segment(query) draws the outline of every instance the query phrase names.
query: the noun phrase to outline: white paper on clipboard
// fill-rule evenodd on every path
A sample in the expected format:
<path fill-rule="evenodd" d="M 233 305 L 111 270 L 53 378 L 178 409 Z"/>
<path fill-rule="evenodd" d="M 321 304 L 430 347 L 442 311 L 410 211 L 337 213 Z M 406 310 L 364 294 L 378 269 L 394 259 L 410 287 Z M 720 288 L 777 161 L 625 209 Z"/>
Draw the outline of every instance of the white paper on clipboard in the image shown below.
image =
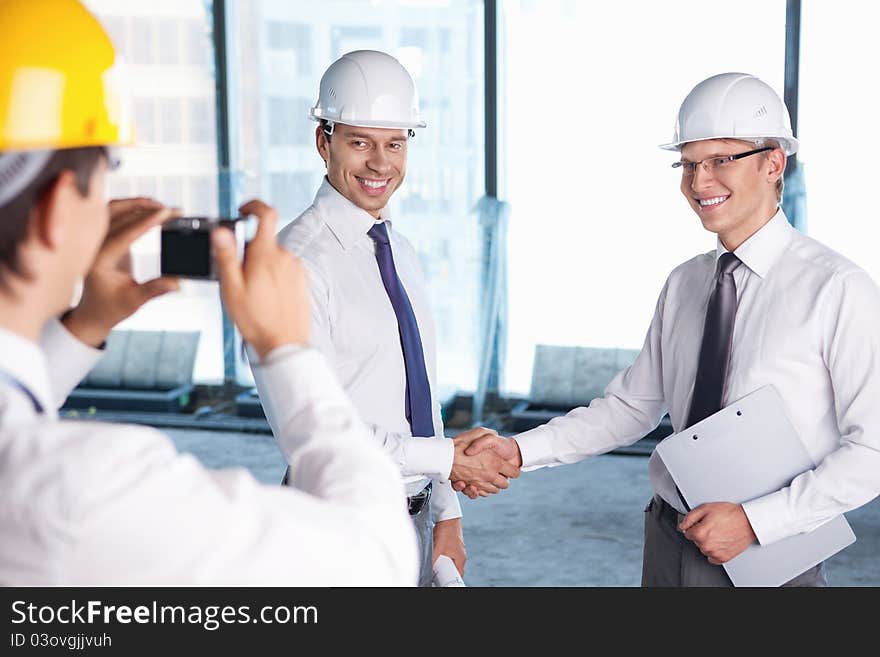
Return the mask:
<path fill-rule="evenodd" d="M 815 467 L 786 414 L 784 403 L 776 390 L 769 384 L 751 393 L 691 427 L 660 442 L 656 450 L 691 509 L 704 503 L 724 501 L 742 503 L 784 488 L 798 475 Z M 844 516 L 840 514 L 812 531 L 786 538 L 766 546 L 755 544 L 723 565 L 735 586 L 779 586 L 853 543 L 856 538 Z"/>

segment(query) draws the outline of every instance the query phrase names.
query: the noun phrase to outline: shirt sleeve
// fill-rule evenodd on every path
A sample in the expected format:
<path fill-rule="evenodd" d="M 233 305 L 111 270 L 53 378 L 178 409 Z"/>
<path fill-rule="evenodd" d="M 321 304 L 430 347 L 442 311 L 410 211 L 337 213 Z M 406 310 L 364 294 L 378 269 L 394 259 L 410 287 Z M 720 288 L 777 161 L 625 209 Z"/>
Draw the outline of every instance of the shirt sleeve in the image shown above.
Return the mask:
<path fill-rule="evenodd" d="M 442 434 L 442 426 L 435 422 L 435 430 L 439 432 L 433 439 L 429 437 L 413 437 L 410 433 L 393 432 L 374 424 L 367 425 L 373 439 L 398 466 L 403 476 L 422 475 L 444 482 L 451 472 L 454 455 L 453 443 Z M 328 286 L 320 272 L 308 261 L 304 260 L 309 280 L 311 317 L 310 345 L 324 355 L 331 367 L 336 357 L 328 311 L 329 297 Z M 266 415 L 274 434 L 278 435 L 276 417 L 278 412 L 271 401 L 278 398 L 268 389 L 269 384 L 258 368 L 253 368 L 254 379 Z M 248 353 L 250 363 L 259 363 L 259 357 L 249 348 Z"/>
<path fill-rule="evenodd" d="M 864 271 L 853 271 L 837 276 L 826 292 L 823 313 L 825 320 L 822 352 L 829 373 L 833 395 L 833 410 L 841 437 L 840 446 L 822 459 L 815 469 L 802 473 L 787 487 L 742 505 L 760 543 L 766 545 L 795 534 L 812 530 L 835 516 L 863 505 L 880 494 L 880 407 L 877 403 L 880 394 L 880 290 Z"/>
<path fill-rule="evenodd" d="M 98 362 L 104 354 L 103 350 L 94 348 L 82 342 L 66 329 L 59 319 L 53 318 L 46 323 L 41 338 L 41 347 L 47 360 L 50 385 L 56 408 L 60 408 L 71 392 Z"/>
<path fill-rule="evenodd" d="M 588 457 L 604 453 L 620 446 L 634 443 L 658 425 L 667 409 L 663 388 L 661 346 L 663 312 L 668 285 L 668 280 L 661 293 L 642 349 L 631 366 L 617 375 L 606 388 L 604 396 L 593 400 L 588 407 L 579 407 L 560 417 L 554 418 L 546 424 L 515 436 L 521 452 L 524 470 L 533 470 L 540 467 L 573 463 Z"/>
<path fill-rule="evenodd" d="M 414 585 L 418 572 L 416 540 L 404 503 L 403 483 L 392 462 L 369 440 L 367 431 L 321 356 L 310 349 L 273 353 L 261 367 L 272 391 L 286 401 L 278 410 L 279 442 L 290 456 L 294 487 L 261 486 L 243 469 L 208 471 L 189 455 L 177 455 L 167 439 L 146 428 L 103 425 L 124 440 L 90 440 L 94 454 L 80 459 L 86 466 L 75 483 L 89 499 L 71 520 L 72 549 L 64 569 L 73 584 L 233 584 L 292 586 L 377 585 Z"/>

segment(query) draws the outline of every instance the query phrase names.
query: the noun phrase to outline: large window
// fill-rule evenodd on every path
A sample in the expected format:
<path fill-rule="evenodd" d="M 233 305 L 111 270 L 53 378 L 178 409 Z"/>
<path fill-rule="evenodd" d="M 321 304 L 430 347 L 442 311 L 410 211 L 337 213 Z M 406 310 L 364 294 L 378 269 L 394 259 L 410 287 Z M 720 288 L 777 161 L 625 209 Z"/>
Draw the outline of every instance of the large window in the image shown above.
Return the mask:
<path fill-rule="evenodd" d="M 876 153 L 880 150 L 880 133 L 875 127 L 880 116 L 880 88 L 876 81 L 880 50 L 876 36 L 876 27 L 880 21 L 880 4 L 843 0 L 833 3 L 803 2 L 801 34 L 798 135 L 802 144 L 798 157 L 803 166 L 806 188 L 806 229 L 809 234 L 851 259 L 870 273 L 876 282 L 880 282 L 880 259 L 877 255 L 877 244 L 880 239 L 880 212 L 871 191 L 877 183 Z"/>
<path fill-rule="evenodd" d="M 669 272 L 686 259 L 715 247 L 715 236 L 705 232 L 679 192 L 680 176 L 669 167 L 677 156 L 656 146 L 670 140 L 675 113 L 686 94 L 698 81 L 719 72 L 742 71 L 756 74 L 782 93 L 784 77 L 785 2 L 743 0 L 734 6 L 702 1 L 595 3 L 560 0 L 509 0 L 500 2 L 501 80 L 501 197 L 512 204 L 509 244 L 509 309 L 506 388 L 519 394 L 528 391 L 536 343 L 603 347 L 641 348 L 660 288 Z"/>
<path fill-rule="evenodd" d="M 663 280 L 675 265 L 715 244 L 680 196 L 677 174 L 668 167 L 676 155 L 656 148 L 670 137 L 677 105 L 696 82 L 714 73 L 737 70 L 755 73 L 781 92 L 784 72 L 785 3 L 745 0 L 721 16 L 717 4 L 690 0 L 662 3 L 641 0 L 620 5 L 554 0 L 499 0 L 499 196 L 512 206 L 508 248 L 509 309 L 504 391 L 527 392 L 537 343 L 640 348 Z M 343 53 L 358 48 L 383 49 L 398 57 L 416 79 L 428 128 L 419 132 L 411 146 L 407 181 L 392 201 L 399 225 L 421 255 L 437 323 L 440 381 L 451 388 L 474 389 L 478 359 L 482 234 L 474 207 L 483 193 L 483 2 L 476 0 L 329 0 L 320 3 L 255 0 L 228 3 L 230 132 L 234 203 L 258 196 L 277 207 L 285 224 L 309 205 L 324 173 L 307 114 L 325 67 Z M 203 0 L 153 0 L 146 9 L 138 0 L 89 0 L 129 64 L 139 139 L 111 184 L 113 196 L 149 195 L 193 213 L 218 213 L 213 53 L 210 40 L 210 3 Z M 877 94 L 860 65 L 871 61 L 871 39 L 849 37 L 821 56 L 811 43 L 828 43 L 842 17 L 878 11 L 849 0 L 849 10 L 804 6 L 800 122 L 807 187 L 807 230 L 879 275 L 869 257 L 870 225 L 854 207 L 858 194 L 831 196 L 831 189 L 853 189 L 853 179 L 868 175 L 869 167 L 835 167 L 841 109 L 835 98 L 847 98 L 847 125 L 869 125 Z M 181 292 L 150 303 L 122 328 L 169 328 L 202 332 L 194 378 L 201 382 L 220 382 L 224 372 L 221 316 L 216 284 L 186 281 Z M 135 269 L 141 278 L 158 274 L 158 232 L 136 244 Z M 870 138 L 860 135 L 857 157 L 868 158 Z M 249 368 L 239 362 L 240 382 L 250 382 Z"/>
<path fill-rule="evenodd" d="M 180 208 L 187 214 L 216 214 L 218 210 L 214 72 L 208 3 L 198 0 L 152 0 L 148 4 L 137 0 L 87 0 L 87 5 L 102 21 L 127 65 L 128 83 L 134 96 L 137 145 L 122 152 L 122 167 L 111 176 L 110 197 L 148 196 Z M 223 347 L 220 302 L 216 283 L 183 280 L 180 291 L 147 303 L 136 315 L 120 325 L 119 329 L 200 331 L 200 337 L 193 375 L 197 383 L 220 383 L 223 379 Z M 159 275 L 159 232 L 157 228 L 133 246 L 133 266 L 136 278 L 145 280 Z"/>
<path fill-rule="evenodd" d="M 438 336 L 438 373 L 441 384 L 473 390 L 477 369 L 480 237 L 474 207 L 483 193 L 483 3 L 476 0 L 403 0 L 365 3 L 354 0 L 328 0 L 318 3 L 263 0 L 237 3 L 236 28 L 237 86 L 230 90 L 239 105 L 239 116 L 233 121 L 239 155 L 238 200 L 259 196 L 279 209 L 284 224 L 294 219 L 311 203 L 325 171 L 314 145 L 315 124 L 308 119 L 308 110 L 317 98 L 319 80 L 326 67 L 345 52 L 364 48 L 384 50 L 397 57 L 416 79 L 427 129 L 420 130 L 411 145 L 406 182 L 392 199 L 396 224 L 418 250 L 430 289 Z M 250 378 L 247 366 L 238 368 L 243 382 Z"/>

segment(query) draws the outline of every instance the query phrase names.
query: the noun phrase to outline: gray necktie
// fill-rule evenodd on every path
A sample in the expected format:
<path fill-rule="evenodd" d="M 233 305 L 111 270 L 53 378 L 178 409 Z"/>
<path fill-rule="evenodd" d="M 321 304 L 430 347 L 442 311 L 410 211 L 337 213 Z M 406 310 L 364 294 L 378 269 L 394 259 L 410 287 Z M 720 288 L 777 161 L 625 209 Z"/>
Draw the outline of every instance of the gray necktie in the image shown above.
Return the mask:
<path fill-rule="evenodd" d="M 726 252 L 720 256 L 717 264 L 715 288 L 710 297 L 707 309 L 698 365 L 687 426 L 691 426 L 721 409 L 730 356 L 737 302 L 737 295 L 733 272 L 742 262 L 732 253 Z"/>

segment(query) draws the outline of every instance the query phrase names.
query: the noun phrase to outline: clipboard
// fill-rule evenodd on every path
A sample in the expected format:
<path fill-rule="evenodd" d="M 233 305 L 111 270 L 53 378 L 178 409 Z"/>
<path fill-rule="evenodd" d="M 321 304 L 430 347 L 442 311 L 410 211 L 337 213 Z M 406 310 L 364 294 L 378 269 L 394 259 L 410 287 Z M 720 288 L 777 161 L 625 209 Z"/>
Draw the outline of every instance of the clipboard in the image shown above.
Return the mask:
<path fill-rule="evenodd" d="M 659 443 L 656 450 L 689 506 L 693 508 L 703 503 L 722 501 L 742 503 L 785 488 L 798 474 L 816 467 L 786 414 L 783 400 L 773 386 L 767 385 L 745 396 L 709 417 Z M 735 586 L 779 586 L 828 558 L 854 542 L 856 538 L 844 515 L 838 515 L 809 532 L 795 535 L 765 546 L 755 543 L 723 566 Z"/>

